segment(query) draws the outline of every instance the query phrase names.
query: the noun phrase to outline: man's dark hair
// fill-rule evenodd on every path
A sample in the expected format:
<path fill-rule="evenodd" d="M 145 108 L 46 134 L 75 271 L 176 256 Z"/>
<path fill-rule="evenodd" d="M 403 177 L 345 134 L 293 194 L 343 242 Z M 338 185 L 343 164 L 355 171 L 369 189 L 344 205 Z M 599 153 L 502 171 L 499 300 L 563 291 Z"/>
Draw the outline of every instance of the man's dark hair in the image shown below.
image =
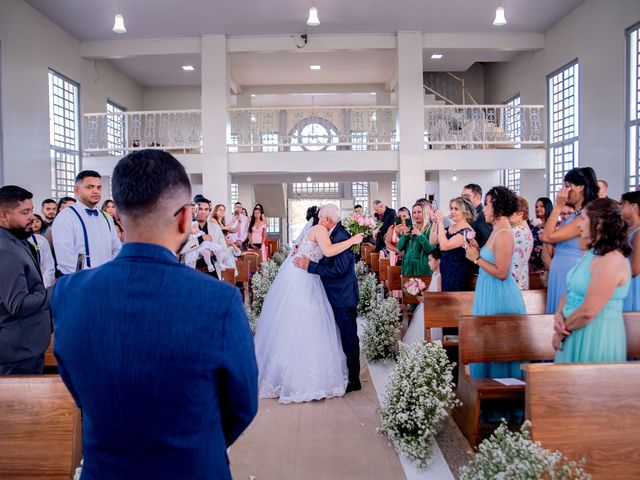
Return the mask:
<path fill-rule="evenodd" d="M 603 179 L 598 179 L 597 182 L 602 182 L 607 189 L 608 187 L 609 186 L 607 181 Z"/>
<path fill-rule="evenodd" d="M 363 208 L 363 206 L 358 204 L 359 205 L 356 205 L 354 206 L 354 210 L 358 208 Z"/>
<path fill-rule="evenodd" d="M 76 202 L 76 199 L 72 197 L 66 196 L 61 198 L 60 199 L 58 202 L 58 211 L 64 205 L 70 202 Z"/>
<path fill-rule="evenodd" d="M 203 196 L 196 202 L 193 202 L 197 204 L 204 203 L 208 204 L 208 205 L 211 209 L 212 205 L 212 204 L 211 200 L 208 199 Z"/>
<path fill-rule="evenodd" d="M 482 189 L 478 184 L 470 183 L 472 184 L 465 185 L 463 189 L 466 189 L 471 190 L 474 196 L 478 196 L 482 199 Z"/>
<path fill-rule="evenodd" d="M 86 178 L 101 178 L 101 176 L 98 172 L 91 170 L 82 170 L 76 177 L 75 182 L 76 184 L 82 181 Z"/>
<path fill-rule="evenodd" d="M 206 198 L 201 194 L 196 194 L 193 198 L 193 202 L 197 204 L 198 203 L 202 202 L 202 199 Z"/>
<path fill-rule="evenodd" d="M 138 216 L 143 215 L 154 209 L 163 197 L 172 196 L 181 191 L 191 197 L 191 187 L 189 179 L 184 167 L 177 159 L 170 154 L 162 151 L 148 149 L 130 153 L 119 161 L 114 170 L 112 180 L 112 188 L 113 198 L 120 212 L 126 215 Z"/>
<path fill-rule="evenodd" d="M 47 204 L 51 204 L 52 203 L 57 205 L 57 202 L 54 200 L 50 198 L 46 198 L 48 199 L 43 200 L 41 204 L 41 207 L 43 207 Z"/>
<path fill-rule="evenodd" d="M 21 187 L 13 185 L 7 185 L 0 188 L 0 209 L 11 209 L 16 208 L 19 203 L 28 199 L 33 199 L 33 194 L 25 189 Z"/>
<path fill-rule="evenodd" d="M 238 205 L 242 205 L 242 203 L 238 201 L 239 202 L 235 202 L 234 206 Z"/>

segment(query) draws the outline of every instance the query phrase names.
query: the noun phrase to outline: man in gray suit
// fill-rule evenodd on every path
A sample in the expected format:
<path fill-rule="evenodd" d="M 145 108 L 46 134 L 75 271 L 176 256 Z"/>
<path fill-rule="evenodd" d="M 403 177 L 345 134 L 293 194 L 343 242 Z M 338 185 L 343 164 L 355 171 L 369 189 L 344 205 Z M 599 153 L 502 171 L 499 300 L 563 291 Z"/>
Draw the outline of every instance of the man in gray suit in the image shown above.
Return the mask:
<path fill-rule="evenodd" d="M 50 291 L 45 289 L 37 259 L 37 252 L 26 240 L 33 232 L 32 228 L 34 217 L 33 211 L 32 194 L 23 188 L 11 185 L 0 188 L 0 283 L 0 374 L 27 374 L 42 373 L 44 365 L 44 354 L 50 342 L 51 324 L 49 307 Z"/>

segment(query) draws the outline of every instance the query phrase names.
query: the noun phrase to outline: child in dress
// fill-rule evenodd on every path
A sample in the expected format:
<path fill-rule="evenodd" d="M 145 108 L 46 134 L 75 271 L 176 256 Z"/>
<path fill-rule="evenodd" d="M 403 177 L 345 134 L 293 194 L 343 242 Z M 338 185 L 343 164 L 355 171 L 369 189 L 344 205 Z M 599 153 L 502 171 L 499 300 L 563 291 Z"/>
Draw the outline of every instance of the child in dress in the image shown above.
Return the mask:
<path fill-rule="evenodd" d="M 428 259 L 429 266 L 432 271 L 432 277 L 427 292 L 441 292 L 441 286 L 440 261 L 442 255 L 440 249 L 437 248 L 431 252 Z M 433 341 L 443 339 L 443 335 L 442 328 L 431 328 L 431 337 Z"/>

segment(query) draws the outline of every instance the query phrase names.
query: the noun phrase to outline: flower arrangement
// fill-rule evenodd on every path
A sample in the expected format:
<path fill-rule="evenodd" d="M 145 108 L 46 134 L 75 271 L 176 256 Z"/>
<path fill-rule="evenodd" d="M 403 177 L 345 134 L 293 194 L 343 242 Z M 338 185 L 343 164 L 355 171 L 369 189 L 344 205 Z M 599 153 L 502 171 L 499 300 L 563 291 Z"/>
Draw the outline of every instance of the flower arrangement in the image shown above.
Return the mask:
<path fill-rule="evenodd" d="M 253 293 L 253 301 L 251 306 L 253 313 L 257 319 L 261 312 L 264 300 L 272 283 L 276 277 L 279 269 L 279 265 L 274 260 L 270 260 L 262 264 L 261 271 L 254 274 L 251 280 L 251 285 Z"/>
<path fill-rule="evenodd" d="M 367 322 L 364 329 L 362 340 L 362 345 L 363 353 L 369 362 L 373 362 L 384 361 L 393 359 L 395 354 L 396 340 L 400 327 L 400 309 L 398 299 L 391 297 L 384 299 L 381 293 L 376 293 L 373 298 L 366 315 Z"/>
<path fill-rule="evenodd" d="M 250 305 L 246 304 L 244 306 L 245 313 L 247 317 L 252 334 L 255 335 L 257 327 L 258 319 L 258 317 L 252 309 Z"/>
<path fill-rule="evenodd" d="M 565 457 L 558 451 L 552 452 L 541 447 L 540 443 L 532 441 L 529 432 L 530 422 L 526 421 L 519 432 L 510 432 L 504 420 L 491 437 L 481 443 L 476 454 L 469 464 L 460 469 L 460 480 L 483 480 L 488 478 L 530 480 L 544 479 L 555 480 L 586 480 L 592 478 L 584 469 L 584 461 L 577 462 L 571 461 Z"/>
<path fill-rule="evenodd" d="M 409 295 L 416 296 L 420 295 L 427 288 L 425 282 L 418 278 L 411 278 L 404 284 L 403 288 L 404 292 Z"/>
<path fill-rule="evenodd" d="M 542 227 L 542 220 L 539 218 L 535 218 L 530 222 L 531 224 L 531 226 L 539 228 Z"/>
<path fill-rule="evenodd" d="M 365 261 L 363 260 L 362 260 L 355 264 L 355 274 L 358 281 L 359 282 L 367 275 L 368 271 L 368 269 Z"/>
<path fill-rule="evenodd" d="M 376 298 L 378 287 L 377 279 L 373 273 L 366 273 L 359 281 L 359 294 L 358 315 L 368 318 L 374 302 L 376 302 Z"/>
<path fill-rule="evenodd" d="M 381 411 L 381 425 L 378 432 L 387 436 L 398 453 L 407 457 L 419 468 L 424 468 L 430 463 L 434 436 L 442 426 L 442 421 L 449 413 L 453 407 L 459 403 L 454 394 L 453 371 L 454 364 L 449 362 L 446 352 L 439 342 L 431 343 L 400 344 L 400 351 L 396 366 L 389 378 Z M 482 478 L 496 478 L 491 476 Z"/>
<path fill-rule="evenodd" d="M 476 234 L 474 230 L 472 229 L 466 229 L 464 232 L 464 236 L 467 241 L 472 240 L 476 238 Z"/>
<path fill-rule="evenodd" d="M 376 221 L 373 217 L 366 217 L 356 213 L 343 219 L 342 222 L 343 227 L 353 235 L 360 233 L 362 233 L 366 236 L 371 235 L 374 230 L 380 227 L 381 223 Z M 352 246 L 352 251 L 356 254 L 360 252 L 360 244 Z"/>

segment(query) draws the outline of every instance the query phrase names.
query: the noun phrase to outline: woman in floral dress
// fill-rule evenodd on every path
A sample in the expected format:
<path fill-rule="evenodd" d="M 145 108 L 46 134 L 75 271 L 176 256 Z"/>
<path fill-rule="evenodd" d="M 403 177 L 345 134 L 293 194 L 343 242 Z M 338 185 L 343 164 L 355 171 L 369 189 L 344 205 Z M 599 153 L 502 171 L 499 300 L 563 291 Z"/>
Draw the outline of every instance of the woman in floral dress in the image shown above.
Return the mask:
<path fill-rule="evenodd" d="M 510 216 L 509 220 L 512 227 L 514 239 L 513 267 L 511 272 L 520 290 L 529 290 L 529 261 L 532 253 L 534 240 L 528 221 L 529 209 L 527 200 L 521 196 L 518 196 L 518 210 Z"/>

